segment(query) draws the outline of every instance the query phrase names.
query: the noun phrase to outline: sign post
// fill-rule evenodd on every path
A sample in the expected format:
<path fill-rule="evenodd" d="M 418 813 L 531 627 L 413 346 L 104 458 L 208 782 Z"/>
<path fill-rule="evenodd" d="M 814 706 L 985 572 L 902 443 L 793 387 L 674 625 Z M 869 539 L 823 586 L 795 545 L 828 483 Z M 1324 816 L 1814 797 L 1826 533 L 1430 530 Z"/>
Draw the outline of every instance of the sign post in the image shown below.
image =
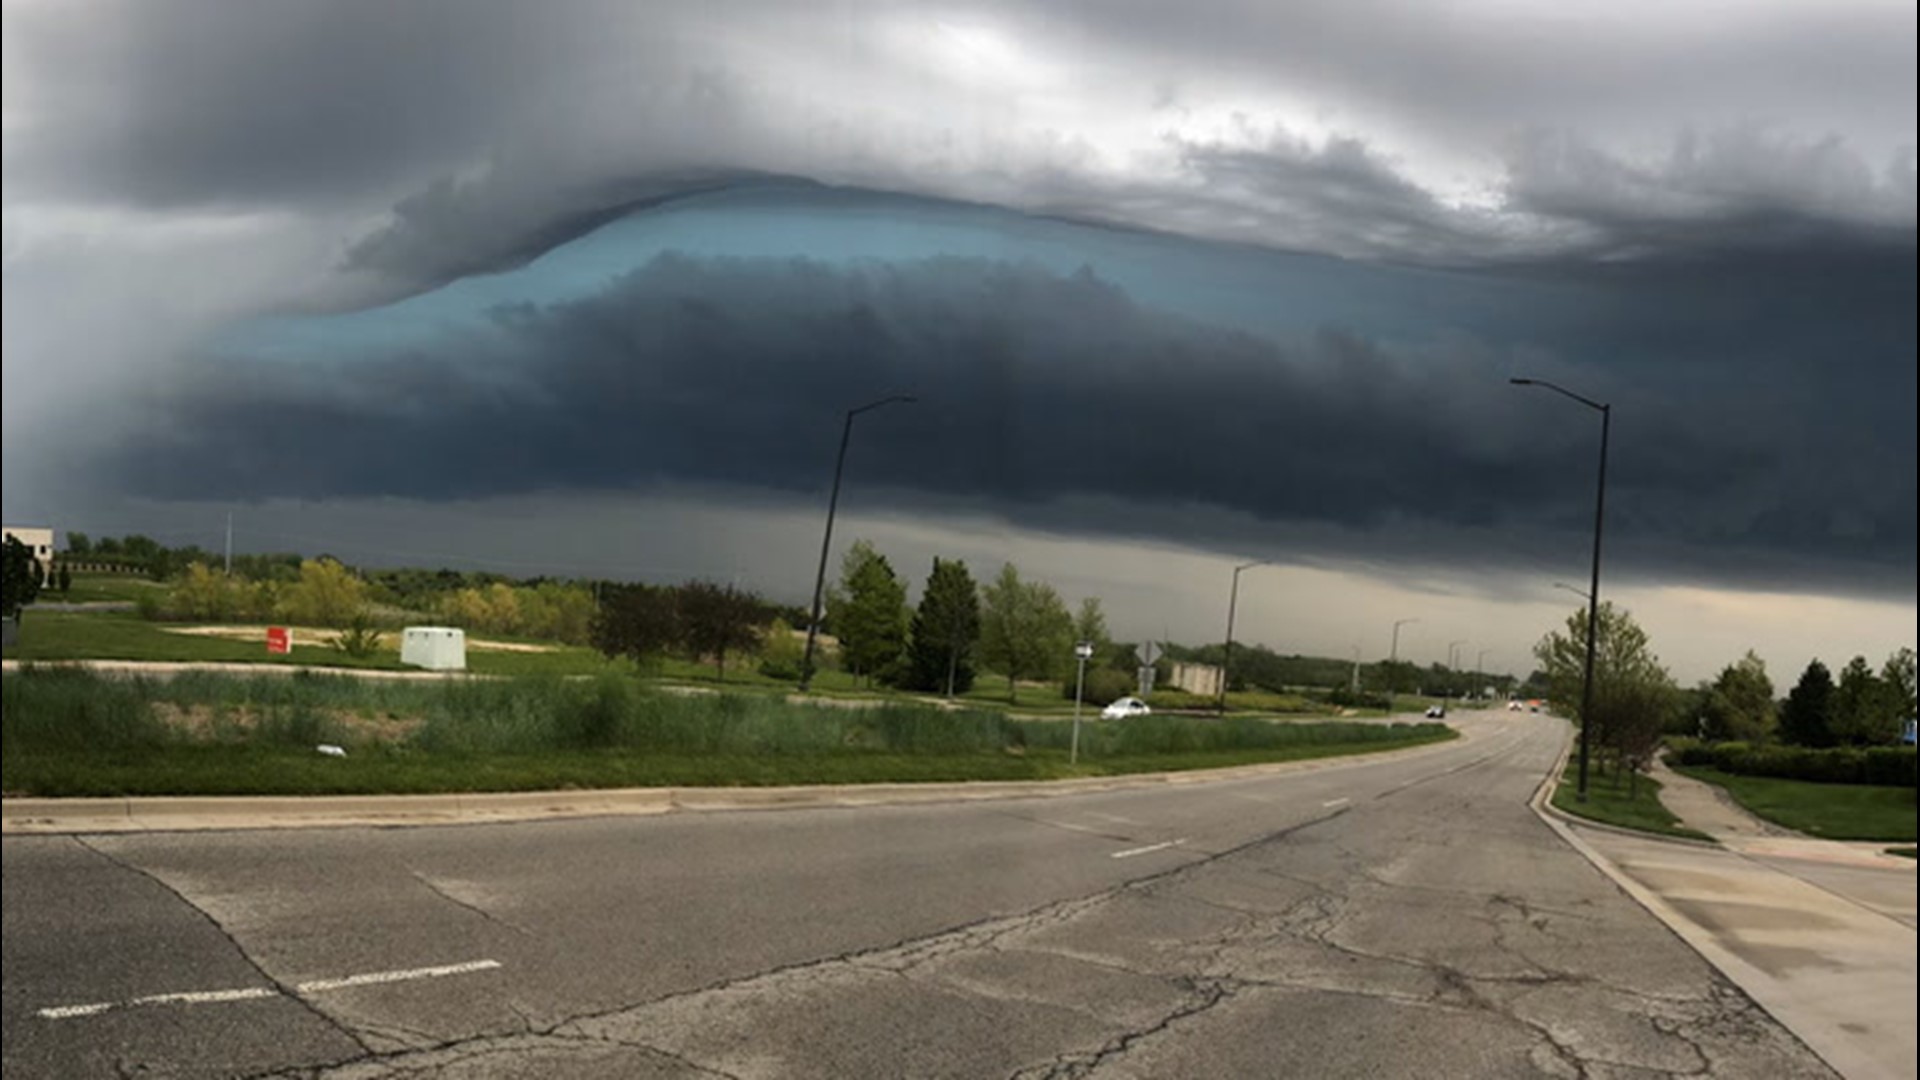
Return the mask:
<path fill-rule="evenodd" d="M 275 655 L 289 655 L 291 651 L 291 636 L 288 627 L 271 626 L 267 628 L 266 637 L 267 653 Z"/>
<path fill-rule="evenodd" d="M 1070 764 L 1077 764 L 1085 667 L 1094 650 L 1092 643 L 1082 640 L 1074 646 L 1078 669 L 1075 699 L 1075 709 L 1070 754 Z"/>

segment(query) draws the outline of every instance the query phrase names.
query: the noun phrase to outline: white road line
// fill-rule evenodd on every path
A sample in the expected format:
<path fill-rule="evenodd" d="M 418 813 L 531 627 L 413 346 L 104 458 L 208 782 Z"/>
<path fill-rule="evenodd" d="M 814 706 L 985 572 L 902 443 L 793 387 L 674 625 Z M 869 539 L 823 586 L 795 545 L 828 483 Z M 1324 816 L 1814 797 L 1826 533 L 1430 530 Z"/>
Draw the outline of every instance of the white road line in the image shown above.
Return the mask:
<path fill-rule="evenodd" d="M 1349 803 L 1351 799 L 1347 797 L 1340 798 L 1324 802 L 1321 804 L 1323 808 L 1331 808 Z"/>
<path fill-rule="evenodd" d="M 1112 853 L 1110 857 L 1115 859 L 1126 858 L 1153 852 L 1177 846 L 1186 843 L 1186 837 L 1176 840 L 1158 843 L 1128 850 Z"/>
<path fill-rule="evenodd" d="M 481 960 L 452 965 L 371 973 L 330 980 L 319 980 L 298 984 L 295 989 L 301 994 L 322 992 L 345 988 L 449 976 L 499 968 L 502 964 L 493 960 Z"/>
<path fill-rule="evenodd" d="M 282 992 L 275 988 L 256 987 L 236 989 L 166 993 L 142 996 L 119 1002 L 94 1003 L 42 1008 L 35 1014 L 42 1018 L 58 1020 L 98 1015 L 111 1010 L 149 1005 L 225 1003 L 280 997 Z M 501 963 L 490 959 L 451 965 L 362 974 L 338 979 L 309 981 L 293 987 L 296 994 L 310 994 L 358 986 L 382 984 L 462 974 L 499 968 Z"/>

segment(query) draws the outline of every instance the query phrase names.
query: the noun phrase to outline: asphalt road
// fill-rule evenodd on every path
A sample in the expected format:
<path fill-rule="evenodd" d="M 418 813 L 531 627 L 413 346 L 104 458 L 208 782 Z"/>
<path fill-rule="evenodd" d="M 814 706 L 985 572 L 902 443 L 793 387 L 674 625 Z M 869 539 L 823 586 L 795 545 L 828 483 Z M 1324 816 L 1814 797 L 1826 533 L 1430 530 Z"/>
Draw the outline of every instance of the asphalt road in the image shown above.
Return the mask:
<path fill-rule="evenodd" d="M 906 806 L 718 812 L 455 827 L 7 837 L 3 846 L 3 1066 L 6 1077 L 152 1075 L 702 1077 L 1436 1076 L 1449 1077 L 1832 1076 L 1816 1057 L 1545 826 L 1525 806 L 1567 739 L 1562 722 L 1522 713 L 1453 716 L 1471 738 L 1407 755 L 1282 775 L 1058 797 Z"/>

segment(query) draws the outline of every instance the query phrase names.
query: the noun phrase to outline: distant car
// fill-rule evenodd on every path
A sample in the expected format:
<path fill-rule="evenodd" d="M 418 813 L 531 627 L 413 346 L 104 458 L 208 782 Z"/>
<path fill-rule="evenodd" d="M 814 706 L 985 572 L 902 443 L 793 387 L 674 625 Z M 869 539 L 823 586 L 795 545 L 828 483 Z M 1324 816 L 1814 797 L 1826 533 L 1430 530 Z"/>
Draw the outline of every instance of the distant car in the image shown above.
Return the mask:
<path fill-rule="evenodd" d="M 1439 704 L 1435 704 L 1428 707 L 1425 713 L 1426 718 L 1444 718 L 1446 714 L 1446 710 L 1444 706 Z"/>
<path fill-rule="evenodd" d="M 1101 713 L 1102 719 L 1114 720 L 1137 716 L 1150 715 L 1151 709 L 1145 702 L 1135 697 L 1121 697 L 1104 708 Z"/>
<path fill-rule="evenodd" d="M 1509 711 L 1521 711 L 1522 707 L 1521 702 L 1517 700 L 1510 700 L 1507 707 Z"/>

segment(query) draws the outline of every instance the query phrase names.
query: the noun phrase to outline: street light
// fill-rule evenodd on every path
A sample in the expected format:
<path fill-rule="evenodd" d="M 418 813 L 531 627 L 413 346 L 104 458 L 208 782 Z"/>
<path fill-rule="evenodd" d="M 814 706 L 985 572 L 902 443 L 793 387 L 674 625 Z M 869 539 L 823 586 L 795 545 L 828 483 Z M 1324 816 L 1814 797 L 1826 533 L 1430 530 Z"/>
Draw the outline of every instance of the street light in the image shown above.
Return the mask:
<path fill-rule="evenodd" d="M 1513 377 L 1509 382 L 1515 385 L 1544 387 L 1599 412 L 1601 417 L 1601 432 L 1593 539 L 1590 588 L 1586 594 L 1588 621 L 1580 723 L 1577 800 L 1585 803 L 1588 790 L 1590 717 L 1593 698 L 1598 609 L 1598 594 L 1601 564 L 1607 460 L 1611 412 L 1610 403 L 1597 402 L 1547 381 Z"/>
<path fill-rule="evenodd" d="M 1475 673 L 1475 695 L 1477 699 L 1486 685 L 1484 659 L 1493 649 L 1481 649 L 1476 658 Z"/>
<path fill-rule="evenodd" d="M 1443 696 L 1450 699 L 1451 695 L 1450 690 L 1455 678 L 1458 667 L 1458 647 L 1467 643 L 1469 639 L 1459 639 L 1449 643 L 1448 651 L 1447 676 L 1447 685 L 1443 692 Z"/>
<path fill-rule="evenodd" d="M 1093 655 L 1094 647 L 1091 642 L 1081 641 L 1074 646 L 1078 669 L 1075 698 L 1075 708 L 1070 751 L 1070 764 L 1077 764 L 1081 717 L 1081 707 L 1084 685 L 1084 674 L 1087 661 Z"/>
<path fill-rule="evenodd" d="M 1388 670 L 1387 713 L 1390 718 L 1393 711 L 1393 704 L 1395 688 L 1394 681 L 1397 670 L 1397 645 L 1400 628 L 1404 625 L 1415 623 L 1421 621 L 1416 617 L 1394 621 L 1393 625 L 1389 667 Z"/>
<path fill-rule="evenodd" d="M 803 692 L 809 688 L 814 669 L 813 661 L 821 612 L 825 573 L 830 547 L 834 520 L 848 446 L 854 418 L 861 413 L 895 403 L 913 403 L 918 399 L 908 395 L 891 395 L 846 411 L 838 453 L 834 478 L 813 597 L 799 689 Z"/>
<path fill-rule="evenodd" d="M 1560 582 L 1554 582 L 1553 587 L 1567 591 L 1579 596 L 1584 600 L 1590 603 L 1591 598 L 1588 592 L 1568 583 Z"/>
<path fill-rule="evenodd" d="M 1223 656 L 1222 675 L 1219 692 L 1219 711 L 1224 713 L 1226 706 L 1226 696 L 1228 684 L 1230 680 L 1230 668 L 1239 576 L 1243 570 L 1268 564 L 1265 560 L 1255 560 L 1238 565 L 1233 568 L 1232 585 Z"/>

